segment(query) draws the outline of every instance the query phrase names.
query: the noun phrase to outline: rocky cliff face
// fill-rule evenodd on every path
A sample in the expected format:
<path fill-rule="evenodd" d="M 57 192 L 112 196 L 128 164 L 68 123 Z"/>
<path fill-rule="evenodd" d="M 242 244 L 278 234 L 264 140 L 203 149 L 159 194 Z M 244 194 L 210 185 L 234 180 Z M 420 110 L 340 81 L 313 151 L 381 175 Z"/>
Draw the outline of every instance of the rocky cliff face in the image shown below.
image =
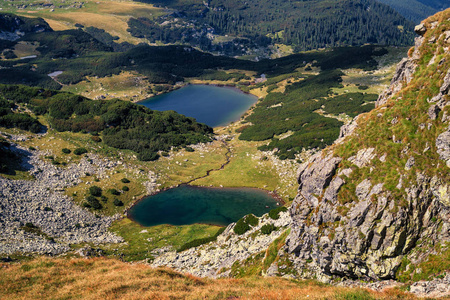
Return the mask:
<path fill-rule="evenodd" d="M 415 264 L 425 260 L 431 254 L 438 254 L 448 248 L 450 240 L 450 117 L 450 94 L 450 9 L 426 20 L 416 28 L 417 38 L 408 58 L 401 61 L 389 89 L 380 96 L 375 110 L 358 118 L 357 123 L 343 129 L 339 140 L 332 146 L 313 157 L 300 167 L 298 176 L 299 192 L 290 209 L 292 220 L 291 231 L 286 241 L 286 246 L 279 251 L 289 253 L 294 267 L 300 276 L 327 279 L 335 277 L 382 279 L 395 278 L 401 268 L 411 271 Z"/>

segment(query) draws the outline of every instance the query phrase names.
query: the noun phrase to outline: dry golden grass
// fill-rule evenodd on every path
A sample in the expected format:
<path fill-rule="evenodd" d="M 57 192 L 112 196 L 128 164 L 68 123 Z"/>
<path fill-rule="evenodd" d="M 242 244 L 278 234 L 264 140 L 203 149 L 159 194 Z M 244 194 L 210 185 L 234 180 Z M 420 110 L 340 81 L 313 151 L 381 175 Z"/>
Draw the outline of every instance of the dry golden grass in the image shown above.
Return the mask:
<path fill-rule="evenodd" d="M 67 22 L 56 20 L 48 18 L 45 18 L 45 20 L 54 31 L 61 31 L 71 29 L 73 29 L 73 25 Z"/>
<path fill-rule="evenodd" d="M 254 95 L 260 99 L 261 99 L 267 96 L 268 95 L 267 91 L 267 87 L 261 87 L 259 88 L 255 88 L 250 90 L 250 92 L 253 96 Z"/>
<path fill-rule="evenodd" d="M 220 279 L 216 280 L 199 278 L 188 274 L 182 274 L 166 268 L 154 269 L 142 264 L 129 264 L 117 260 L 104 258 L 85 259 L 49 258 L 38 258 L 28 262 L 8 264 L 0 264 L 2 271 L 0 277 L 0 299 L 7 299 L 179 299 L 351 299 L 414 299 L 414 297 L 395 289 L 391 289 L 381 293 L 371 292 L 361 289 L 353 289 L 329 286 L 312 281 L 296 281 L 277 278 L 270 278 L 254 277 L 242 279 Z"/>
<path fill-rule="evenodd" d="M 127 24 L 129 17 L 123 16 L 104 14 L 87 12 L 77 11 L 72 12 L 60 13 L 54 13 L 50 15 L 45 16 L 45 21 L 49 20 L 60 21 L 66 22 L 70 24 L 74 24 L 76 23 L 81 24 L 86 27 L 91 26 L 102 29 L 114 36 L 117 36 L 121 39 L 117 42 L 122 42 L 126 41 L 135 44 L 141 42 L 141 40 L 133 37 L 127 32 L 128 25 Z"/>
<path fill-rule="evenodd" d="M 100 13 L 107 14 L 122 15 L 126 16 L 141 17 L 145 17 L 150 18 L 151 16 L 155 16 L 163 14 L 163 9 L 157 8 L 150 4 L 139 3 L 131 1 L 129 1 L 103 0 L 105 1 L 97 1 L 95 9 Z"/>
<path fill-rule="evenodd" d="M 127 31 L 128 27 L 127 22 L 130 17 L 143 17 L 152 18 L 164 14 L 163 10 L 155 7 L 149 4 L 138 3 L 130 1 L 104 0 L 103 1 L 87 2 L 84 8 L 78 9 L 55 9 L 54 13 L 46 10 L 19 12 L 15 13 L 31 17 L 41 17 L 45 19 L 54 30 L 60 30 L 73 29 L 77 23 L 86 26 L 93 26 L 104 30 L 112 35 L 120 38 L 117 42 L 122 42 L 126 41 L 135 44 L 142 42 L 142 40 L 131 36 Z"/>

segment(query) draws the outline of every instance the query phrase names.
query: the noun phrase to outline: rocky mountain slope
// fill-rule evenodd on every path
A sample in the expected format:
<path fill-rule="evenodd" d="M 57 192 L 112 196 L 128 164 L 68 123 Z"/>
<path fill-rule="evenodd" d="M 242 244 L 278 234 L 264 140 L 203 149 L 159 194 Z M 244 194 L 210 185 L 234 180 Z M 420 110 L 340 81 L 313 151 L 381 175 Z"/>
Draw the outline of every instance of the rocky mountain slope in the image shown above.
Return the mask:
<path fill-rule="evenodd" d="M 449 109 L 448 103 L 450 88 L 450 9 L 424 20 L 416 29 L 416 42 L 407 59 L 399 64 L 390 88 L 378 98 L 376 109 L 358 118 L 356 123 L 342 129 L 341 138 L 333 145 L 301 165 L 298 175 L 299 192 L 290 209 L 292 228 L 284 250 L 291 254 L 296 271 L 303 277 L 317 276 L 327 280 L 336 277 L 379 279 L 397 278 L 403 274 L 413 277 L 423 271 L 416 265 L 428 260 L 431 254 L 441 255 L 448 249 L 450 238 L 450 213 L 449 188 L 450 146 Z"/>

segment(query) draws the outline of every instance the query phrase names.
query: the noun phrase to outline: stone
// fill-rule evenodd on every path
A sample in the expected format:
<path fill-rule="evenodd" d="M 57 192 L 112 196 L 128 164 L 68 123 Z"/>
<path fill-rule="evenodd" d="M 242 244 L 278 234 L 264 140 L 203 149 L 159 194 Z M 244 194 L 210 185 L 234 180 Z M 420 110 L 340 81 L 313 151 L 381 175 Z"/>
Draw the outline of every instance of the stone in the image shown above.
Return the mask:
<path fill-rule="evenodd" d="M 355 192 L 356 195 L 359 200 L 363 200 L 366 199 L 369 194 L 370 190 L 372 186 L 370 180 L 366 179 L 365 179 L 356 187 Z"/>
<path fill-rule="evenodd" d="M 409 170 L 415 165 L 415 161 L 414 157 L 410 157 L 406 163 L 405 166 L 405 170 Z"/>
<path fill-rule="evenodd" d="M 433 120 L 437 119 L 438 116 L 440 111 L 441 111 L 440 107 L 437 105 L 431 105 L 428 111 L 428 115 L 431 120 Z"/>
<path fill-rule="evenodd" d="M 367 149 L 362 149 L 358 151 L 356 156 L 351 156 L 353 157 L 348 158 L 348 160 L 356 165 L 360 168 L 361 168 L 369 164 L 376 155 L 375 150 L 374 148 L 365 148 Z"/>
<path fill-rule="evenodd" d="M 404 83 L 408 84 L 412 80 L 412 76 L 417 66 L 416 62 L 410 58 L 403 58 L 397 66 L 396 70 L 390 84 L 389 88 L 382 92 L 378 98 L 376 102 L 376 107 L 379 107 L 387 103 L 389 99 L 403 88 Z"/>
<path fill-rule="evenodd" d="M 421 35 L 419 36 L 423 36 L 426 33 L 427 29 L 423 23 L 420 24 L 415 26 L 414 30 L 416 34 Z"/>
<path fill-rule="evenodd" d="M 450 129 L 448 129 L 448 130 L 439 135 L 436 140 L 437 153 L 439 154 L 440 159 L 444 160 L 449 167 L 450 165 Z"/>

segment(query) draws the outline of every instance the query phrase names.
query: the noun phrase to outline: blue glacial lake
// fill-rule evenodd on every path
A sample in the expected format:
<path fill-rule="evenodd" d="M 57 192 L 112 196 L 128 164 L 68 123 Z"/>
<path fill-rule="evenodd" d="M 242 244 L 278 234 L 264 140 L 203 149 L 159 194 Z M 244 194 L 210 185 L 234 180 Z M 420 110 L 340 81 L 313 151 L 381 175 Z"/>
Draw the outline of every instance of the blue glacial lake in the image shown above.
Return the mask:
<path fill-rule="evenodd" d="M 212 127 L 229 125 L 228 124 L 239 119 L 257 100 L 255 96 L 244 93 L 234 88 L 213 86 L 209 85 L 189 85 L 180 89 L 139 102 L 139 104 L 143 105 L 151 109 L 160 111 L 173 110 L 186 116 L 195 118 L 199 122 L 206 124 Z"/>
<path fill-rule="evenodd" d="M 277 206 L 276 200 L 266 192 L 261 190 L 249 188 L 211 188 L 184 185 L 144 198 L 129 210 L 128 216 L 136 222 L 144 226 L 153 226 L 162 224 L 181 225 L 200 223 L 219 225 L 227 225 L 238 220 L 242 217 L 250 213 L 261 216 Z"/>

